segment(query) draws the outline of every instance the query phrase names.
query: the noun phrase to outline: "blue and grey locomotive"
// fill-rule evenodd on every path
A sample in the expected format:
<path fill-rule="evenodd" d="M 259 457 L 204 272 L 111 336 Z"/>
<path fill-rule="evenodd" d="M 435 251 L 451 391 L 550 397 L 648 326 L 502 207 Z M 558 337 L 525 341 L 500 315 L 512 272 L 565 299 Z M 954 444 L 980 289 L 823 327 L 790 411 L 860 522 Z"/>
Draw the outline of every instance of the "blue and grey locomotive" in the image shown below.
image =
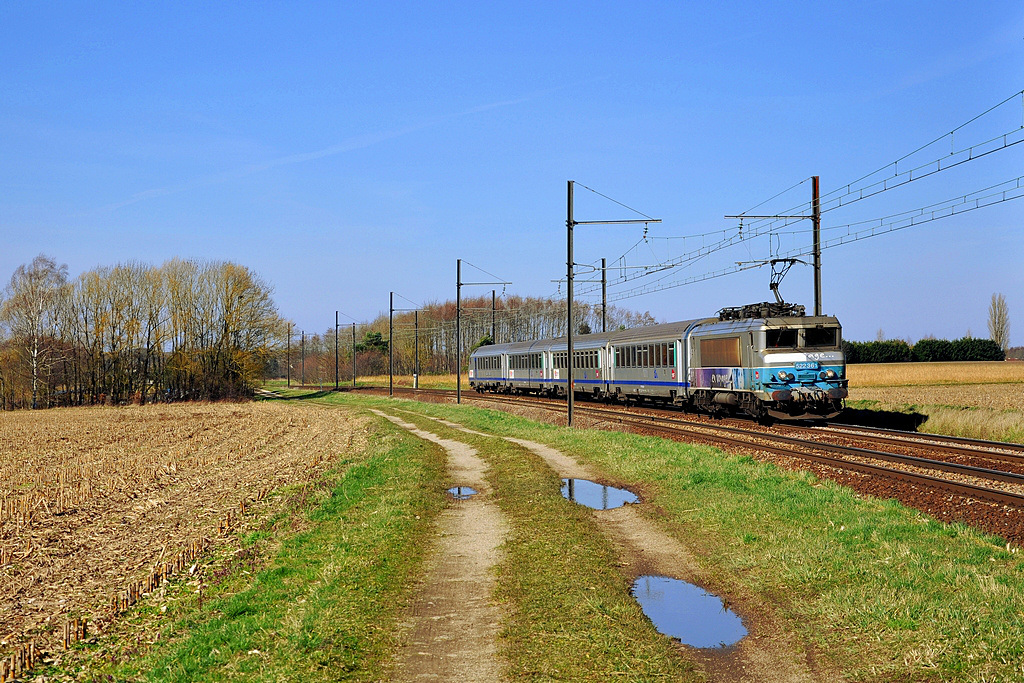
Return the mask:
<path fill-rule="evenodd" d="M 605 400 L 666 402 L 688 409 L 724 415 L 742 413 L 763 420 L 829 419 L 839 414 L 849 390 L 839 321 L 833 316 L 806 316 L 802 305 L 765 303 L 721 310 L 717 317 L 663 324 L 575 337 L 572 385 L 576 394 Z M 471 353 L 469 385 L 479 391 L 565 396 L 569 386 L 567 338 L 562 338 L 483 346 Z"/>

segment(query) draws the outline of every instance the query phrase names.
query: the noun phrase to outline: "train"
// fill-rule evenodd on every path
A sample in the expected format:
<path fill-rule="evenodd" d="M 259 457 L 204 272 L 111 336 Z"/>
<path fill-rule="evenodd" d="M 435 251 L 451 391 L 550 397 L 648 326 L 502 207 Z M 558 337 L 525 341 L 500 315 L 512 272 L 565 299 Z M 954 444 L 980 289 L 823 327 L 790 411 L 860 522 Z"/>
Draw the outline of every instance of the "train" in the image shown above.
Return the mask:
<path fill-rule="evenodd" d="M 840 321 L 834 316 L 807 316 L 802 305 L 768 302 L 721 309 L 716 317 L 651 325 L 630 329 L 573 336 L 573 396 L 611 402 L 672 404 L 683 409 L 720 416 L 746 415 L 761 422 L 832 419 L 841 412 L 849 392 Z M 570 387 L 568 372 L 568 339 L 564 337 L 479 346 L 469 358 L 469 386 L 477 391 L 565 397 Z"/>

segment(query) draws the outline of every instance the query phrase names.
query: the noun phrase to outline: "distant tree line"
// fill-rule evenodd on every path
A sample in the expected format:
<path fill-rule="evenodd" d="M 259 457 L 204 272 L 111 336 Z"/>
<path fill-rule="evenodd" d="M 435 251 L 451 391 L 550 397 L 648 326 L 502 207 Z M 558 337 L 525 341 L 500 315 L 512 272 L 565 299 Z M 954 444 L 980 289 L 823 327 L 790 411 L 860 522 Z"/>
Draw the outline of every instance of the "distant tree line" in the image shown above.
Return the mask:
<path fill-rule="evenodd" d="M 270 286 L 246 267 L 227 262 L 202 262 L 174 259 L 158 267 L 134 263 L 93 269 L 69 281 L 66 267 L 43 255 L 17 269 L 3 293 L 0 309 L 0 409 L 14 408 L 221 398 L 247 395 L 283 340 L 285 327 L 277 313 Z"/>
<path fill-rule="evenodd" d="M 498 343 L 504 343 L 565 336 L 568 324 L 565 299 L 524 297 L 514 295 L 495 298 L 493 309 L 491 296 L 464 298 L 457 339 L 456 301 L 426 303 L 418 312 L 404 311 L 393 316 L 394 340 L 390 339 L 389 317 L 385 312 L 371 322 L 357 326 L 355 348 L 358 376 L 386 374 L 393 342 L 395 374 L 409 375 L 416 371 L 417 348 L 420 374 L 454 374 L 458 366 L 465 373 L 470 352 L 485 339 Z M 283 377 L 289 365 L 293 381 L 304 380 L 308 385 L 333 383 L 335 375 L 335 332 L 333 326 L 320 334 L 293 335 L 289 359 L 279 356 L 272 376 Z M 638 313 L 609 305 L 606 320 L 606 330 L 632 328 L 657 322 L 649 312 Z M 574 328 L 577 333 L 601 332 L 602 322 L 600 306 L 578 301 L 574 303 Z M 339 382 L 351 381 L 353 346 L 350 324 L 339 329 L 337 360 Z M 457 347 L 461 347 L 461 357 L 456 358 Z"/>
<path fill-rule="evenodd" d="M 843 348 L 847 363 L 933 362 L 950 361 L 1001 361 L 1006 358 L 1006 354 L 997 342 L 987 339 L 965 337 L 953 341 L 938 339 L 923 339 L 912 345 L 902 340 L 882 340 L 869 342 L 843 341 Z"/>

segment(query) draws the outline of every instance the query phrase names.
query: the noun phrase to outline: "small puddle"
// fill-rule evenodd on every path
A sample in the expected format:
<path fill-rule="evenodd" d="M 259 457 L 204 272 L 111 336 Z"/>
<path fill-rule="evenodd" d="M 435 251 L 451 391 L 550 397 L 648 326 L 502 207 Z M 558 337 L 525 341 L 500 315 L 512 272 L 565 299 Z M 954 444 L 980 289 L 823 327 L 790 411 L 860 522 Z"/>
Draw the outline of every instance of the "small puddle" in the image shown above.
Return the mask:
<path fill-rule="evenodd" d="M 461 501 L 466 500 L 478 493 L 476 490 L 470 487 L 462 486 L 449 488 L 447 491 L 448 495 L 452 497 L 454 500 Z"/>
<path fill-rule="evenodd" d="M 695 585 L 676 579 L 658 576 L 640 576 L 633 584 L 631 592 L 659 633 L 679 639 L 682 643 L 697 648 L 723 648 L 733 645 L 746 635 L 747 631 L 738 615 L 726 607 L 722 599 Z"/>
<path fill-rule="evenodd" d="M 562 479 L 561 494 L 568 500 L 599 510 L 606 510 L 619 507 L 627 503 L 637 503 L 639 498 L 629 490 L 602 485 L 585 479 Z"/>

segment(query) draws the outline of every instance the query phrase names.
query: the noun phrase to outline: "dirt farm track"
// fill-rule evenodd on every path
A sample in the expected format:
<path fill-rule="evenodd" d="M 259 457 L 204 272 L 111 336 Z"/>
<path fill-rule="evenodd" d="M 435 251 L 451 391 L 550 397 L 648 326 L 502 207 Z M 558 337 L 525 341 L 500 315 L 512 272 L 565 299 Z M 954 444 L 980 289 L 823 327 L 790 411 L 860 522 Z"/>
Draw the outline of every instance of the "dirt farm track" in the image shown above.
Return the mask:
<path fill-rule="evenodd" d="M 7 652 L 31 637 L 38 649 L 61 652 L 64 624 L 83 616 L 97 629 L 114 615 L 116 597 L 138 581 L 151 579 L 153 567 L 167 565 L 195 546 L 227 542 L 224 532 L 239 522 L 247 506 L 274 504 L 263 499 L 268 490 L 313 479 L 331 464 L 316 454 L 346 452 L 360 436 L 359 423 L 347 414 L 310 407 L 267 403 L 61 409 L 0 414 L 0 647 Z"/>

